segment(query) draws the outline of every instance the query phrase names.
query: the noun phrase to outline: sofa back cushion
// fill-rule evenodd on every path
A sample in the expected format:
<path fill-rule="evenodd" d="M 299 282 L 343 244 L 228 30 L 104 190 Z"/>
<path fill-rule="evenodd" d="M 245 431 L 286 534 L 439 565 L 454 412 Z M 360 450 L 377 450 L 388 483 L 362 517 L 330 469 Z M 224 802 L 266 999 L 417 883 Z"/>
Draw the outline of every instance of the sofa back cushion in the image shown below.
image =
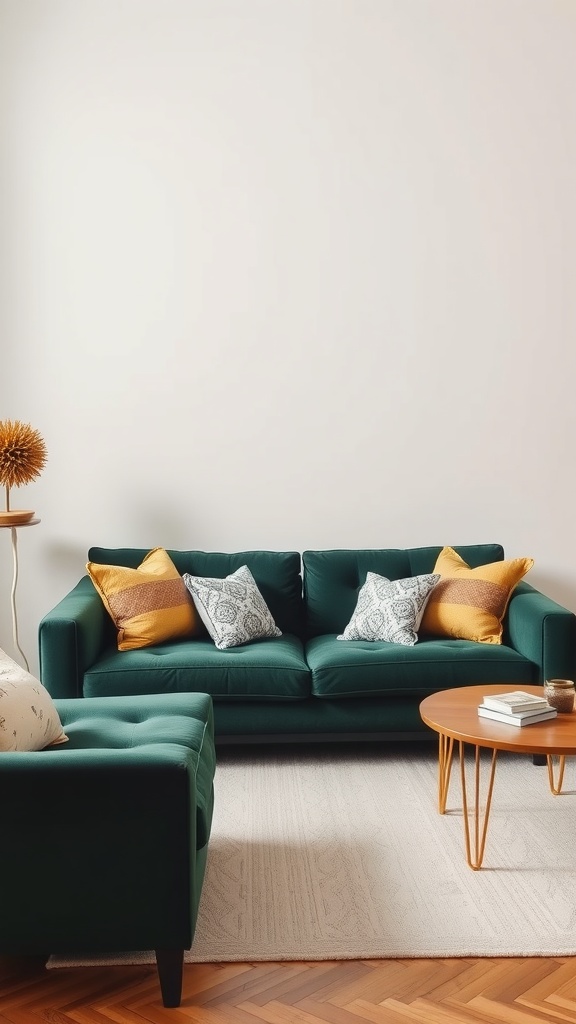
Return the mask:
<path fill-rule="evenodd" d="M 193 576 L 224 578 L 244 565 L 248 566 L 265 601 L 277 625 L 282 632 L 302 636 L 304 623 L 300 553 L 259 550 L 231 553 L 196 551 L 181 551 L 168 549 L 168 554 L 181 575 L 187 573 Z M 136 568 L 143 560 L 149 549 L 133 548 L 112 548 L 93 547 L 89 550 L 88 559 L 92 562 Z"/>
<path fill-rule="evenodd" d="M 307 637 L 343 632 L 352 615 L 357 602 L 359 591 L 364 584 L 368 572 L 373 572 L 392 580 L 431 573 L 443 546 L 436 546 L 402 549 L 345 549 L 306 551 L 302 555 Z M 503 559 L 504 553 L 502 546 L 495 544 L 462 545 L 454 548 L 471 568 Z"/>

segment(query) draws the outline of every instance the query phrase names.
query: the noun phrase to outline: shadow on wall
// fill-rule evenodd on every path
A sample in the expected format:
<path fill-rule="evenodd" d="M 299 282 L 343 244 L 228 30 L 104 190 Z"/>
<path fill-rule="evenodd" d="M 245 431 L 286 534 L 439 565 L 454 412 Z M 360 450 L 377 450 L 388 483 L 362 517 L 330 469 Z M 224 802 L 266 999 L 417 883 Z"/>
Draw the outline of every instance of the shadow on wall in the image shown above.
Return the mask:
<path fill-rule="evenodd" d="M 86 544 L 54 539 L 46 542 L 43 552 L 47 570 L 53 574 L 72 580 L 74 584 L 85 574 L 89 548 L 96 546 L 113 548 L 138 547 L 148 550 L 157 547 L 187 550 L 199 545 L 194 543 L 194 524 L 184 516 L 167 514 L 165 509 L 157 510 L 141 507 L 137 518 L 132 518 L 129 530 L 121 520 L 111 533 L 109 526 L 87 539 Z"/>
<path fill-rule="evenodd" d="M 44 555 L 48 568 L 60 574 L 71 577 L 76 582 L 86 572 L 85 567 L 87 559 L 87 550 L 85 546 L 62 541 L 47 541 L 44 550 Z"/>
<path fill-rule="evenodd" d="M 526 578 L 526 582 L 542 592 L 560 604 L 573 611 L 576 612 L 576 581 L 564 579 L 558 576 L 554 576 L 543 573 L 538 573 L 532 572 Z"/>
<path fill-rule="evenodd" d="M 108 516 L 102 516 L 103 528 L 91 531 L 82 557 L 84 566 L 87 559 L 88 549 L 92 547 L 124 548 L 128 547 L 141 548 L 148 550 L 157 547 L 188 550 L 202 545 L 197 544 L 198 532 L 197 514 L 188 514 L 182 504 L 182 500 L 178 497 L 163 499 L 161 503 L 151 501 L 149 495 L 143 495 L 141 502 L 134 501 L 134 494 L 123 503 L 122 511 L 112 523 Z"/>
<path fill-rule="evenodd" d="M 122 546 L 147 548 L 162 547 L 175 550 L 187 550 L 201 547 L 197 542 L 198 530 L 193 515 L 186 512 L 181 499 L 175 498 L 173 502 L 163 500 L 161 504 L 156 505 L 149 499 L 133 510 L 127 521 L 131 524 L 129 536 L 109 546 Z M 103 542 L 95 540 L 91 543 L 107 546 Z"/>

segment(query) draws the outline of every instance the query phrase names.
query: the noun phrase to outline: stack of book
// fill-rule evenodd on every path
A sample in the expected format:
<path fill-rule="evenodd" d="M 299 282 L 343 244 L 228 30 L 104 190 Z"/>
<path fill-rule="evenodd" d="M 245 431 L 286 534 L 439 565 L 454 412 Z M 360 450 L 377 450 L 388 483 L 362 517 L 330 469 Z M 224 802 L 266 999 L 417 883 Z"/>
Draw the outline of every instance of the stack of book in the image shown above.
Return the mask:
<path fill-rule="evenodd" d="M 539 697 L 523 691 L 514 691 L 514 692 L 484 696 L 483 702 L 478 708 L 478 716 L 519 727 L 545 721 L 556 717 L 557 713 L 556 709 L 550 705 L 544 697 Z"/>

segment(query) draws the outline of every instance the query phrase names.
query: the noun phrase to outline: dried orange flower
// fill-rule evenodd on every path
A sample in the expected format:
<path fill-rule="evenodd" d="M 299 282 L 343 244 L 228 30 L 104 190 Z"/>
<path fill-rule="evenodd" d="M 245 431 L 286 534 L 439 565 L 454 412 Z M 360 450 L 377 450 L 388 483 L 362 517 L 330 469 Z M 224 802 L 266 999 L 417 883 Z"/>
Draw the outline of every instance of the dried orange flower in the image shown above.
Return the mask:
<path fill-rule="evenodd" d="M 7 488 L 24 485 L 30 482 L 40 474 L 45 465 L 47 458 L 46 446 L 40 433 L 29 425 L 19 421 L 5 420 L 0 422 L 0 483 Z"/>

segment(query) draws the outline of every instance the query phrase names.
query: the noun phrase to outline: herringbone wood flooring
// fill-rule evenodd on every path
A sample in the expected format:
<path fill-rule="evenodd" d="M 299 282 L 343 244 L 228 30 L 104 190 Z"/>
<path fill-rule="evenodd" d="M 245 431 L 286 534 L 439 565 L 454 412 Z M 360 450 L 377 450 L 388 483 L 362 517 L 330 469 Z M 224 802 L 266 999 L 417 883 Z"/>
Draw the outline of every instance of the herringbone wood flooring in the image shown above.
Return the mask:
<path fill-rule="evenodd" d="M 576 958 L 401 960 L 321 962 L 197 964 L 185 966 L 182 1005 L 177 1009 L 162 1008 L 155 967 L 72 968 L 46 971 L 42 962 L 1 957 L 0 962 L 0 1021 L 9 1024 L 107 1024 L 158 1024 L 196 1022 L 203 1024 L 414 1024 L 530 1024 L 576 1022 Z"/>

